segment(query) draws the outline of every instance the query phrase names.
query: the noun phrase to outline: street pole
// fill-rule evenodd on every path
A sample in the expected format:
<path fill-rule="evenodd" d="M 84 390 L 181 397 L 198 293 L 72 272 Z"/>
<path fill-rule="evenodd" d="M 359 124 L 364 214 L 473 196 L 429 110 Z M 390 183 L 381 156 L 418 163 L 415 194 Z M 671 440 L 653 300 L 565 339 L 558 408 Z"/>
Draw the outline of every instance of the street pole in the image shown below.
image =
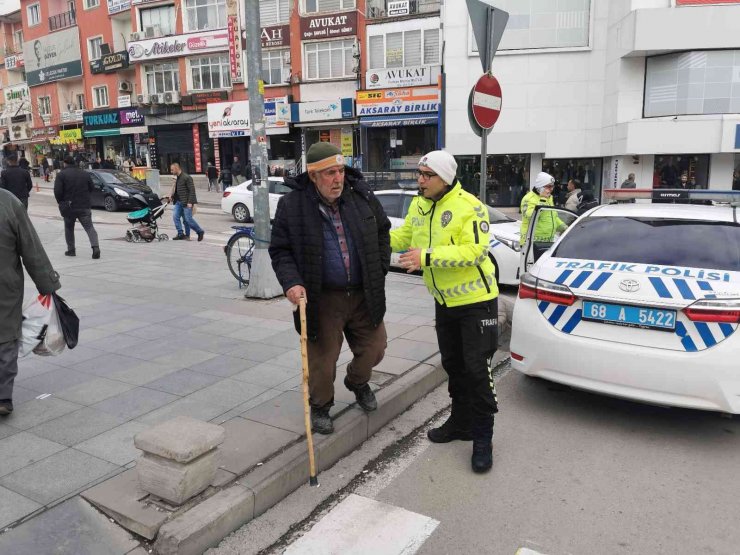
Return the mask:
<path fill-rule="evenodd" d="M 487 186 L 487 139 L 490 129 L 481 129 L 481 152 L 480 175 L 480 182 L 479 199 L 485 204 L 487 204 L 487 196 L 486 192 Z M 485 47 L 484 64 L 484 73 L 490 73 L 493 57 L 495 50 L 492 52 L 492 44 L 487 40 Z M 490 7 L 486 12 L 486 37 L 490 37 L 492 33 L 493 27 L 494 10 Z"/>
<path fill-rule="evenodd" d="M 267 167 L 267 150 L 264 105 L 264 85 L 262 79 L 262 68 L 261 35 L 259 5 L 259 0 L 245 0 L 245 10 L 247 47 L 246 51 L 251 135 L 250 142 L 250 163 L 252 171 L 252 180 L 254 215 L 255 247 L 252 261 L 250 281 L 244 297 L 268 299 L 282 295 L 283 291 L 273 271 L 268 251 L 270 238 L 269 185 Z"/>

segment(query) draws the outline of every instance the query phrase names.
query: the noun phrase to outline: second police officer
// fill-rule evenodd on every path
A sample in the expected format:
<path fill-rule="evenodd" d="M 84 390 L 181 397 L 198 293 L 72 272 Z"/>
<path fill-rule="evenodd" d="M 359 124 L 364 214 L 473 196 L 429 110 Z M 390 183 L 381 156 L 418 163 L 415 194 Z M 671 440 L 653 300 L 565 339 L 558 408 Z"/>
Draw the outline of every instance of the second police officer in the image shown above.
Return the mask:
<path fill-rule="evenodd" d="M 473 195 L 463 190 L 456 177 L 457 163 L 449 153 L 440 150 L 430 152 L 420 159 L 418 171 L 419 196 L 413 199 L 402 227 L 391 231 L 391 245 L 394 252 L 404 251 L 399 260 L 409 272 L 422 270 L 424 282 L 435 300 L 436 331 L 443 366 L 449 377 L 448 387 L 451 400 L 451 416 L 439 427 L 428 431 L 428 438 L 434 443 L 446 443 L 454 440 L 473 441 L 472 468 L 475 472 L 486 472 L 492 467 L 492 443 L 494 416 L 498 409 L 492 373 L 491 360 L 497 347 L 498 288 L 495 278 L 495 267 L 488 254 L 489 236 L 489 218 L 486 206 Z"/>

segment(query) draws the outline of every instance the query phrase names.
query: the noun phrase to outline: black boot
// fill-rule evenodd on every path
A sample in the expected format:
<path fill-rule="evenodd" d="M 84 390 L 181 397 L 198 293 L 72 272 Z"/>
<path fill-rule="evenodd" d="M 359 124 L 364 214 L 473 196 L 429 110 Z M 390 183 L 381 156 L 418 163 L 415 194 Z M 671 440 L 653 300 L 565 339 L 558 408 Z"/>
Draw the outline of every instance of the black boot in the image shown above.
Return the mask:
<path fill-rule="evenodd" d="M 185 235 L 183 234 L 178 234 L 177 236 L 172 239 L 173 240 L 185 240 Z"/>
<path fill-rule="evenodd" d="M 471 430 L 471 419 L 469 406 L 459 400 L 452 400 L 451 413 L 446 422 L 439 427 L 429 430 L 427 433 L 429 440 L 435 443 L 447 443 L 456 440 L 471 441 L 473 437 Z"/>
<path fill-rule="evenodd" d="M 100 259 L 100 255 L 101 256 L 99 247 L 92 247 L 92 259 Z"/>
<path fill-rule="evenodd" d="M 312 431 L 320 434 L 327 435 L 333 433 L 334 430 L 333 423 L 329 415 L 329 408 L 324 408 L 318 409 L 311 406 L 311 417 Z"/>
<path fill-rule="evenodd" d="M 11 399 L 6 399 L 4 400 L 0 400 L 0 416 L 6 416 L 13 412 L 13 404 Z"/>
<path fill-rule="evenodd" d="M 64 253 L 67 256 L 73 257 L 76 256 L 76 252 L 75 249 L 70 249 Z"/>
<path fill-rule="evenodd" d="M 377 409 L 377 401 L 373 392 L 368 383 L 361 386 L 354 386 L 348 381 L 348 377 L 346 375 L 344 379 L 344 384 L 347 389 L 355 394 L 356 400 L 360 407 L 367 412 L 371 412 Z"/>
<path fill-rule="evenodd" d="M 472 470 L 477 473 L 484 473 L 490 470 L 492 466 L 492 442 L 489 440 L 474 440 L 473 445 L 473 451 L 471 461 Z"/>

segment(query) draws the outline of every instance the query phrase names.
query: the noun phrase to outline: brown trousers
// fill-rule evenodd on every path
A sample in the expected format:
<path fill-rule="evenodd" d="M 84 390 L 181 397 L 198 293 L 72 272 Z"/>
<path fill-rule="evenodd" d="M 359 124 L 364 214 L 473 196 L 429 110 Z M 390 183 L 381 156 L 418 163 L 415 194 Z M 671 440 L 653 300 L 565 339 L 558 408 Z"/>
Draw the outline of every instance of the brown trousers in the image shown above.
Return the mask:
<path fill-rule="evenodd" d="M 333 405 L 334 397 L 334 382 L 336 378 L 336 366 L 345 336 L 353 355 L 353 359 L 347 367 L 348 382 L 355 387 L 368 383 L 373 368 L 382 361 L 387 344 L 386 330 L 382 321 L 377 327 L 373 326 L 366 305 L 363 290 L 345 291 L 324 290 L 321 295 L 317 342 L 308 341 L 310 405 L 316 408 L 327 408 Z"/>

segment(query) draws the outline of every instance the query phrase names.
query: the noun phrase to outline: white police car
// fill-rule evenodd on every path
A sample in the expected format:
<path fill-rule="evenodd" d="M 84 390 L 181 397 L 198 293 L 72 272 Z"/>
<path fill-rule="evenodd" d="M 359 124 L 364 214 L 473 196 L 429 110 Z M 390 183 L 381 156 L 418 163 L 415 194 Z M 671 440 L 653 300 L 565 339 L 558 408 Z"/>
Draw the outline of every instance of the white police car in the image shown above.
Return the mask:
<path fill-rule="evenodd" d="M 740 229 L 736 207 L 729 205 L 646 204 L 640 203 L 602 205 L 579 217 L 567 211 L 540 206 L 533 216 L 524 250 L 520 288 L 513 315 L 511 343 L 512 367 L 526 374 L 586 390 L 662 405 L 694 408 L 738 414 L 740 410 L 740 333 L 736 333 L 740 319 Z M 569 228 L 558 238 L 539 237 L 531 238 L 539 220 L 558 216 Z M 682 192 L 679 196 L 740 202 L 740 193 Z M 622 190 L 612 196 L 650 197 L 651 191 Z M 664 198 L 670 198 L 670 192 L 662 192 Z"/>

